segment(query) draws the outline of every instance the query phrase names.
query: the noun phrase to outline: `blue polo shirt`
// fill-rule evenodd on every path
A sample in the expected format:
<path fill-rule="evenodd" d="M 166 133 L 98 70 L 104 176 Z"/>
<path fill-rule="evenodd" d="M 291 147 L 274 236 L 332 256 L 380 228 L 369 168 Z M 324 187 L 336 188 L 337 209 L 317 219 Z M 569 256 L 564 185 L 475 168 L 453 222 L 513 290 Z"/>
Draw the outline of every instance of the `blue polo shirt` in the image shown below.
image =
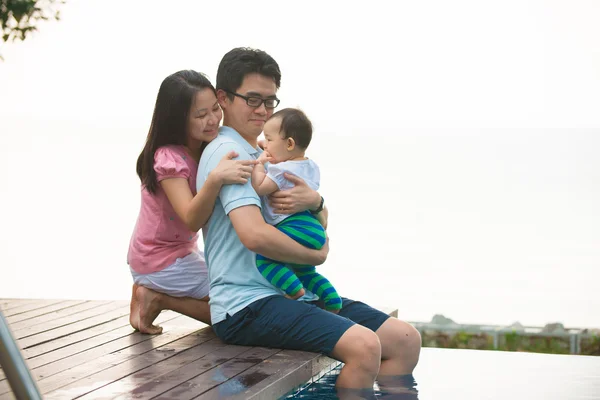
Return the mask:
<path fill-rule="evenodd" d="M 227 314 L 233 315 L 255 301 L 265 297 L 283 293 L 274 287 L 261 275 L 256 266 L 255 254 L 242 244 L 228 216 L 229 212 L 239 207 L 254 206 L 261 208 L 261 201 L 249 181 L 245 184 L 224 185 L 220 191 L 212 215 L 203 229 L 206 261 L 208 266 L 210 283 L 210 293 L 211 323 L 215 324 L 225 319 Z M 242 160 L 257 159 L 262 151 L 260 148 L 254 148 L 233 129 L 225 126 L 220 128 L 219 134 L 204 150 L 200 160 L 197 177 L 197 189 L 200 190 L 208 175 L 218 164 L 224 156 L 232 150 L 237 152 Z M 306 295 L 304 301 L 314 296 Z"/>

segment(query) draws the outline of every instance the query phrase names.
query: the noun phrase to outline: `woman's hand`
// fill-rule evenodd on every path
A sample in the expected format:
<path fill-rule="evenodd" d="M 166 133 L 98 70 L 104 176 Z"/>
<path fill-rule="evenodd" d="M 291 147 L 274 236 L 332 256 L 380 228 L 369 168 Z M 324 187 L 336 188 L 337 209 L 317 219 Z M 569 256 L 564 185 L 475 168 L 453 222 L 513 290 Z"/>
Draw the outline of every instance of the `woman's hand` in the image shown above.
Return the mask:
<path fill-rule="evenodd" d="M 318 193 L 310 188 L 303 179 L 289 173 L 285 173 L 283 176 L 295 185 L 293 188 L 275 192 L 269 196 L 269 202 L 275 213 L 280 214 L 293 214 L 311 209 L 316 209 L 320 206 L 321 197 Z"/>
<path fill-rule="evenodd" d="M 216 167 L 210 172 L 209 176 L 212 175 L 221 185 L 232 184 L 246 184 L 251 175 L 253 167 L 259 162 L 256 160 L 233 160 L 233 158 L 237 157 L 238 153 L 234 151 L 230 151 L 227 155 L 224 156 Z"/>

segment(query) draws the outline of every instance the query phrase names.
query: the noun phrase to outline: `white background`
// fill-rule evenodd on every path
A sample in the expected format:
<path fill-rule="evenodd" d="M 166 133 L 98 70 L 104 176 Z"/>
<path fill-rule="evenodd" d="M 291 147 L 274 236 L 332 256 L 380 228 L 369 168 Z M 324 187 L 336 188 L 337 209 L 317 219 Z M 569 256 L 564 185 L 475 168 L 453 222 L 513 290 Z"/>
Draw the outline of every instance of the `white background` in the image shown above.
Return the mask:
<path fill-rule="evenodd" d="M 45 23 L 26 41 L 0 47 L 5 62 L 0 63 L 0 297 L 114 299 L 129 298 L 131 278 L 124 258 L 139 206 L 139 184 L 134 165 L 147 133 L 157 90 L 165 76 L 183 68 L 206 72 L 214 83 L 220 57 L 233 47 L 248 46 L 264 49 L 277 59 L 283 74 L 280 107 L 300 106 L 314 122 L 315 134 L 308 155 L 322 167 L 322 192 L 330 209 L 331 253 L 322 270 L 344 295 L 398 308 L 403 319 L 425 321 L 440 312 L 458 322 L 541 325 L 556 320 L 571 326 L 600 326 L 600 156 L 600 1 L 519 1 L 324 2 L 170 1 L 168 9 L 146 1 L 69 0 L 62 8 L 62 21 Z"/>

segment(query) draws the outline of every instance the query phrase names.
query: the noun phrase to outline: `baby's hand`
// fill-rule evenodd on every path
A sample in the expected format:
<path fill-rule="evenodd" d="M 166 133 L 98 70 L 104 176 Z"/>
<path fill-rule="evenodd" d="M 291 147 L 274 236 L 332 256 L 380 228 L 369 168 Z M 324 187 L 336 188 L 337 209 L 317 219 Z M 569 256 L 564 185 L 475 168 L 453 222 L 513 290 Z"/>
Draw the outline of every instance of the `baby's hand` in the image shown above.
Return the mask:
<path fill-rule="evenodd" d="M 259 156 L 258 160 L 261 164 L 265 164 L 267 162 L 271 162 L 272 160 L 272 158 L 270 154 L 266 150 Z"/>

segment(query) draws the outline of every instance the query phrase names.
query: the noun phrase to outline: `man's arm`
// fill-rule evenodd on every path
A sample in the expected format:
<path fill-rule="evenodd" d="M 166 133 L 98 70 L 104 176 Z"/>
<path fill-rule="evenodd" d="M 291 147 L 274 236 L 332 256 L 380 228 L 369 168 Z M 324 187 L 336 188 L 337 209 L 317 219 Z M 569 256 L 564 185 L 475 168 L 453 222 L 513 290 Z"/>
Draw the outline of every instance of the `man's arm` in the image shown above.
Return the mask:
<path fill-rule="evenodd" d="M 243 245 L 250 250 L 271 259 L 287 263 L 307 265 L 320 265 L 325 262 L 329 250 L 327 242 L 321 250 L 314 250 L 303 246 L 265 222 L 259 208 L 255 206 L 250 205 L 240 207 L 233 210 L 229 213 L 229 217 L 235 230 Z"/>
<path fill-rule="evenodd" d="M 316 217 L 323 227 L 325 229 L 327 229 L 328 217 L 328 211 L 327 207 L 324 207 L 322 211 L 316 215 Z"/>

